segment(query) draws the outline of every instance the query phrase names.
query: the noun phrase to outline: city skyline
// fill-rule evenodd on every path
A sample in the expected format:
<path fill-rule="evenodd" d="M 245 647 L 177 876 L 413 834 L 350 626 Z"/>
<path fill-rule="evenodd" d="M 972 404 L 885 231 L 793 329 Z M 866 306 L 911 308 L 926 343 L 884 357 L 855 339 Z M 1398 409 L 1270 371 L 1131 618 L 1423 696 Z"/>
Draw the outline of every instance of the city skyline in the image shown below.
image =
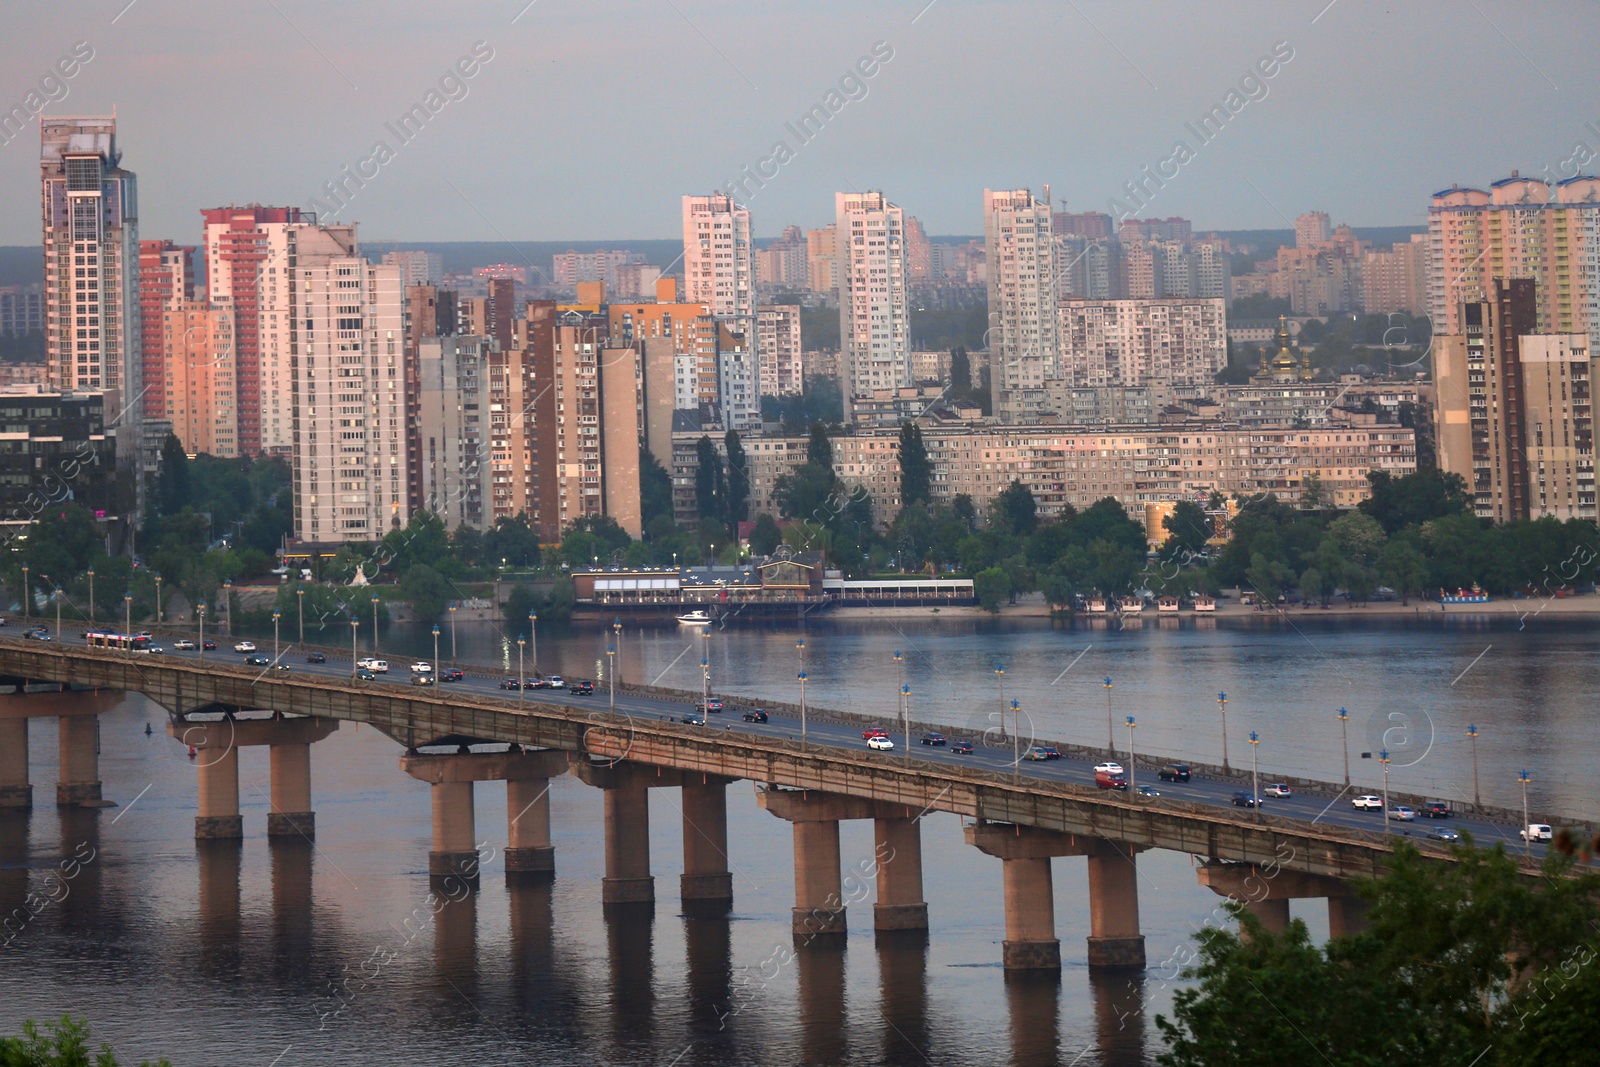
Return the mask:
<path fill-rule="evenodd" d="M 199 5 L 112 5 L 68 31 L 46 11 L 16 13 L 0 61 L 17 76 L 0 87 L 0 109 L 30 114 L 118 114 L 121 136 L 142 147 L 142 232 L 188 240 L 198 207 L 225 203 L 332 204 L 326 186 L 344 181 L 335 219 L 391 240 L 585 240 L 673 236 L 680 196 L 725 188 L 742 172 L 771 175 L 744 192 L 758 239 L 828 221 L 830 193 L 880 189 L 933 233 L 982 233 L 981 189 L 1051 186 L 1070 211 L 1105 210 L 1115 198 L 1149 216 L 1185 215 L 1207 229 L 1283 229 L 1310 206 L 1352 225 L 1424 225 L 1428 194 L 1483 173 L 1564 176 L 1598 140 L 1580 109 L 1556 105 L 1595 88 L 1570 20 L 1560 13 L 1492 4 L 1444 19 L 1427 7 L 1386 14 L 1352 3 L 1284 8 L 1244 4 L 1173 16 L 1151 33 L 1130 8 L 1012 5 L 999 14 L 983 5 L 945 0 L 859 19 L 843 5 L 751 11 L 718 4 L 632 5 L 621 18 L 539 4 L 461 19 L 402 4 L 381 24 L 292 2 L 217 15 Z M 615 115 L 634 167 L 597 167 L 563 130 L 575 116 Z M 1439 61 L 1396 63 L 1374 40 L 1434 40 L 1431 53 L 1474 64 L 1474 106 L 1462 108 Z M 0 137 L 0 191 L 25 204 L 37 119 Z M 603 23 L 617 75 L 600 83 L 564 75 L 588 54 L 577 43 Z M 510 147 L 486 167 L 462 167 L 502 125 L 547 132 L 536 151 Z M 207 89 L 174 106 L 173 73 L 180 54 Z M 31 244 L 31 211 L 0 217 L 0 244 Z M 1485 120 L 1506 132 L 1486 159 L 1478 135 Z M 202 165 L 195 165 L 196 124 L 207 130 Z M 794 125 L 821 106 L 828 122 Z"/>

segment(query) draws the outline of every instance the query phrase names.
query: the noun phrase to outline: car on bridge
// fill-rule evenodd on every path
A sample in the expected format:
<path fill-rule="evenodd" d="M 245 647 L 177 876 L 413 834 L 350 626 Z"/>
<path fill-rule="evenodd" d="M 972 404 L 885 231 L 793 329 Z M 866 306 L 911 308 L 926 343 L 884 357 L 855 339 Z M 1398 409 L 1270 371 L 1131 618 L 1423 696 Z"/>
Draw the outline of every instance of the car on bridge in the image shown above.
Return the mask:
<path fill-rule="evenodd" d="M 1094 783 L 1098 788 L 1127 791 L 1129 787 L 1128 779 L 1122 774 L 1105 771 L 1096 771 Z"/>
<path fill-rule="evenodd" d="M 560 689 L 565 688 L 566 684 L 562 676 L 558 675 L 551 675 L 547 680 L 548 687 L 552 689 Z"/>
<path fill-rule="evenodd" d="M 165 654 L 165 648 L 158 645 L 151 645 L 143 648 L 134 648 L 132 652 L 143 654 Z"/>
<path fill-rule="evenodd" d="M 1169 764 L 1163 766 L 1158 772 L 1158 779 L 1162 781 L 1177 782 L 1187 782 L 1191 780 L 1191 770 L 1189 766 L 1184 764 Z"/>
<path fill-rule="evenodd" d="M 862 735 L 863 740 L 869 740 L 875 737 L 881 737 L 886 738 L 889 736 L 887 730 L 873 727 L 875 728 L 868 728 L 863 730 Z"/>
<path fill-rule="evenodd" d="M 1043 746 L 1039 746 L 1044 755 L 1047 760 L 1059 760 L 1063 758 L 1061 751 L 1055 747 L 1048 744 Z"/>
<path fill-rule="evenodd" d="M 174 642 L 173 647 L 175 651 L 189 651 L 194 650 L 198 647 L 194 641 L 187 639 L 179 639 Z"/>
<path fill-rule="evenodd" d="M 418 686 L 431 686 L 436 684 L 436 679 L 431 672 L 414 674 L 411 679 L 411 684 Z"/>
<path fill-rule="evenodd" d="M 1283 783 L 1274 783 L 1265 788 L 1264 793 L 1269 796 L 1279 798 L 1286 798 L 1294 795 L 1291 787 Z"/>
<path fill-rule="evenodd" d="M 1448 802 L 1440 800 L 1429 800 L 1424 803 L 1419 813 L 1424 817 L 1432 819 L 1449 818 L 1454 814 Z"/>
<path fill-rule="evenodd" d="M 894 749 L 894 743 L 887 735 L 876 735 L 866 739 L 867 748 L 877 751 L 889 751 Z"/>
<path fill-rule="evenodd" d="M 521 683 L 517 680 L 508 678 L 501 681 L 498 687 L 503 690 L 517 690 L 528 687 L 525 683 Z"/>
<path fill-rule="evenodd" d="M 724 703 L 720 698 L 710 697 L 700 709 L 703 713 L 720 713 L 726 708 Z"/>
<path fill-rule="evenodd" d="M 935 732 L 931 732 L 923 735 L 919 740 L 922 745 L 938 747 L 945 747 L 947 744 L 947 740 L 943 734 Z"/>
<path fill-rule="evenodd" d="M 311 652 L 306 655 L 306 662 L 312 664 L 323 664 L 327 662 L 327 658 L 325 654 L 320 652 Z"/>
<path fill-rule="evenodd" d="M 262 654 L 251 654 L 246 657 L 245 664 L 251 666 L 269 666 L 271 662 L 270 658 Z"/>
<path fill-rule="evenodd" d="M 584 680 L 573 682 L 568 690 L 575 695 L 592 695 L 594 692 L 594 685 L 592 681 Z"/>
<path fill-rule="evenodd" d="M 233 649 L 236 653 L 253 653 L 257 651 L 257 646 L 252 642 L 246 640 L 242 640 L 234 644 Z"/>
<path fill-rule="evenodd" d="M 1461 839 L 1458 832 L 1448 827 L 1442 826 L 1436 826 L 1429 829 L 1425 836 L 1429 839 L 1453 843 Z"/>
<path fill-rule="evenodd" d="M 1553 837 L 1553 832 L 1550 824 L 1529 824 L 1523 829 L 1519 831 L 1519 836 L 1526 841 L 1551 841 Z"/>
<path fill-rule="evenodd" d="M 1107 761 L 1095 765 L 1093 769 L 1097 774 L 1103 772 L 1115 774 L 1124 774 L 1125 770 L 1119 762 L 1111 761 Z"/>
<path fill-rule="evenodd" d="M 524 679 L 521 685 L 521 689 L 528 690 L 546 689 L 550 688 L 548 681 L 541 678 Z"/>
<path fill-rule="evenodd" d="M 219 648 L 217 642 L 213 640 L 205 640 L 202 644 L 203 651 L 215 651 Z"/>
<path fill-rule="evenodd" d="M 743 721 L 754 723 L 767 723 L 769 720 L 769 714 L 764 710 L 752 708 L 745 711 L 742 716 Z"/>
<path fill-rule="evenodd" d="M 954 754 L 973 754 L 974 748 L 970 742 L 966 741 L 957 741 L 951 746 L 950 751 Z"/>
<path fill-rule="evenodd" d="M 358 680 L 369 681 L 376 680 L 377 676 L 371 671 L 363 667 L 356 669 L 355 676 Z"/>
<path fill-rule="evenodd" d="M 358 661 L 357 666 L 369 670 L 376 674 L 388 673 L 389 666 L 386 661 L 372 657 L 364 657 Z"/>
<path fill-rule="evenodd" d="M 1030 746 L 1024 754 L 1023 759 L 1030 761 L 1044 761 L 1049 759 L 1049 757 L 1044 749 L 1039 747 Z"/>
<path fill-rule="evenodd" d="M 1136 791 L 1138 795 L 1146 797 L 1160 797 L 1162 794 L 1152 786 L 1139 786 Z"/>
<path fill-rule="evenodd" d="M 690 714 L 681 718 L 677 721 L 683 724 L 702 727 L 706 725 L 706 718 L 697 714 Z"/>
<path fill-rule="evenodd" d="M 25 639 L 39 641 L 51 641 L 51 636 L 50 631 L 45 627 L 41 626 L 37 626 L 24 632 L 21 636 Z"/>
<path fill-rule="evenodd" d="M 1387 815 L 1388 819 L 1395 821 L 1413 821 L 1415 818 L 1415 811 L 1408 806 L 1400 805 L 1390 807 Z"/>
<path fill-rule="evenodd" d="M 292 670 L 292 667 L 286 664 L 280 662 L 273 665 L 272 670 L 276 672 L 288 672 Z"/>
<path fill-rule="evenodd" d="M 431 663 L 424 661 L 418 661 L 410 664 L 410 671 L 414 674 L 433 674 L 433 667 Z"/>
<path fill-rule="evenodd" d="M 1354 797 L 1351 803 L 1356 810 L 1375 811 L 1381 811 L 1383 806 L 1382 798 L 1376 795 L 1367 794 Z"/>
<path fill-rule="evenodd" d="M 1253 795 L 1247 791 L 1239 791 L 1232 794 L 1232 802 L 1234 806 L 1247 807 L 1252 808 L 1259 807 L 1261 803 L 1261 798 Z"/>
<path fill-rule="evenodd" d="M 465 674 L 460 668 L 448 668 L 440 674 L 441 681 L 448 682 L 459 682 L 465 679 Z"/>

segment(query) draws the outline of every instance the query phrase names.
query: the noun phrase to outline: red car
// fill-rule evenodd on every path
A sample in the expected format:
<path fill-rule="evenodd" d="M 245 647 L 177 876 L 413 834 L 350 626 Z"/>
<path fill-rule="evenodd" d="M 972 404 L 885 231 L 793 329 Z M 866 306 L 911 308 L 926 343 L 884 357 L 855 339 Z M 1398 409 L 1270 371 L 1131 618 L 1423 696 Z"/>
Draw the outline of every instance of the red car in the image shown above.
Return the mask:
<path fill-rule="evenodd" d="M 862 731 L 862 736 L 863 740 L 869 739 L 875 737 L 889 737 L 887 730 L 880 728 L 869 728 Z"/>

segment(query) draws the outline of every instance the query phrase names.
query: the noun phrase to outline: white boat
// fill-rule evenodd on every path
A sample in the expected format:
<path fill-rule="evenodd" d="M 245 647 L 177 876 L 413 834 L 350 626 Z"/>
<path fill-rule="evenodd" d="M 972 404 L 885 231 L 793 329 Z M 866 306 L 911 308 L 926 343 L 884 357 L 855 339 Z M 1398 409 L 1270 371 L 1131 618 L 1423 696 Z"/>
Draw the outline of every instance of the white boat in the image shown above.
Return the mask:
<path fill-rule="evenodd" d="M 690 625 L 709 625 L 712 620 L 705 610 L 696 610 L 682 615 L 676 616 L 676 621 L 681 624 Z"/>

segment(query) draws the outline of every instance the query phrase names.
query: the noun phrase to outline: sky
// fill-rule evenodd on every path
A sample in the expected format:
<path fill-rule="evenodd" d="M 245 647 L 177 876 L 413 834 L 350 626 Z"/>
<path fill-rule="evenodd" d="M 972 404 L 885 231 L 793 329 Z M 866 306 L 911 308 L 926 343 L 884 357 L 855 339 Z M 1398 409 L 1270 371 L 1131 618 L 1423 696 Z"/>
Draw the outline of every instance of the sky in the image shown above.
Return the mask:
<path fill-rule="evenodd" d="M 359 224 L 364 240 L 601 240 L 681 236 L 681 194 L 724 188 L 746 167 L 767 177 L 742 187 L 759 238 L 832 221 L 834 192 L 879 188 L 933 233 L 980 234 L 983 188 L 1044 187 L 1069 209 L 1189 216 L 1200 229 L 1287 228 L 1297 213 L 1318 208 L 1353 226 L 1425 225 L 1429 194 L 1456 183 L 1481 187 L 1511 172 L 1559 174 L 1579 143 L 1600 156 L 1600 6 L 1571 2 L 1292 0 L 1185 3 L 1132 0 L 610 0 L 384 0 L 70 0 L 18 2 L 0 14 L 0 107 L 56 115 L 117 113 L 124 165 L 140 176 L 140 236 L 197 242 L 201 207 L 253 202 L 317 207 Z M 38 244 L 37 121 L 0 147 L 0 244 Z M 338 207 L 323 189 L 347 170 L 363 180 Z M 1215 104 L 1226 119 L 1204 139 L 1195 130 Z M 799 133 L 798 119 L 815 106 L 827 121 Z M 420 130 L 398 126 L 414 105 L 422 105 Z M 1146 180 L 1142 205 L 1123 193 L 1132 180 Z"/>

